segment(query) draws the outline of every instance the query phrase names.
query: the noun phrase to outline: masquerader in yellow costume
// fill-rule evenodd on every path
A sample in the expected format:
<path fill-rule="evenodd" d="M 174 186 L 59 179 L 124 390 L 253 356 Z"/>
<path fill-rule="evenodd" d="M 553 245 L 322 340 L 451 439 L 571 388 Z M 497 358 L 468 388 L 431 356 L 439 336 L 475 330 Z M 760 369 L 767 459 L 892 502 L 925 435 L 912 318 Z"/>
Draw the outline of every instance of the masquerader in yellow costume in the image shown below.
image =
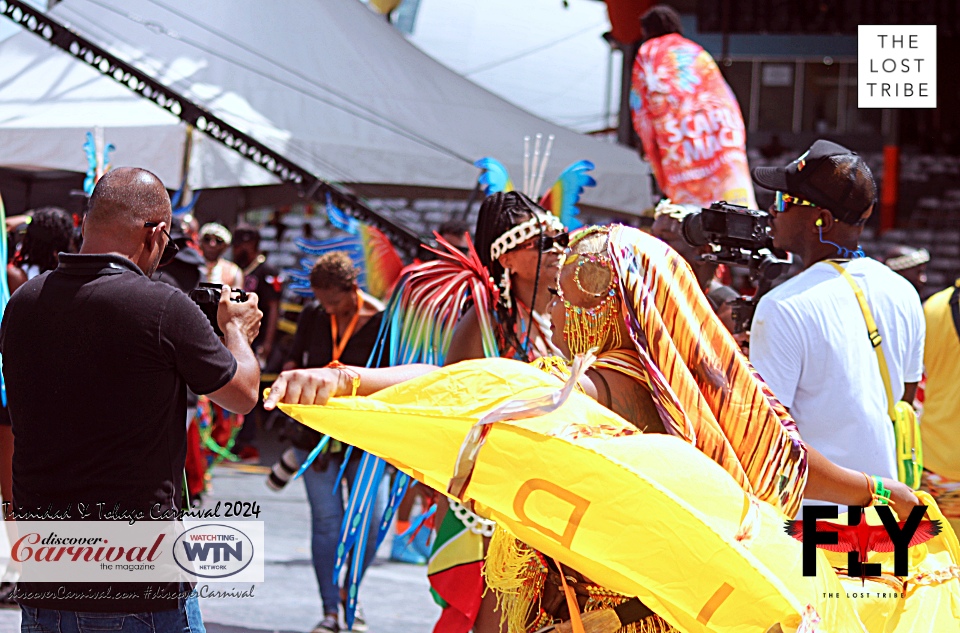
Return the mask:
<path fill-rule="evenodd" d="M 743 488 L 791 516 L 795 515 L 807 484 L 806 451 L 791 419 L 756 376 L 718 320 L 714 318 L 688 266 L 670 247 L 639 232 L 616 227 L 587 229 L 572 239 L 573 253 L 562 271 L 551 316 L 555 327 L 554 343 L 569 357 L 599 348 L 593 367 L 620 373 L 620 384 L 608 385 L 601 370 L 591 382 L 596 399 L 646 432 L 664 432 L 684 438 L 720 464 Z M 569 619 L 557 567 L 532 550 L 513 544 L 502 530 L 495 536 L 485 570 L 489 585 L 504 592 L 505 615 L 512 618 L 509 631 L 520 631 L 524 621 L 531 632 L 551 623 Z M 840 469 L 819 456 L 811 457 L 818 467 L 806 492 L 813 497 L 840 495 L 843 503 L 865 504 L 866 491 L 861 474 Z M 574 586 L 582 612 L 615 605 L 627 599 L 596 585 L 565 566 L 562 574 L 578 581 Z M 668 629 L 664 621 L 648 617 L 644 622 L 623 628 L 624 632 Z M 907 509 L 914 496 L 903 486 L 888 480 L 889 486 L 896 486 L 902 509 Z M 566 378 L 564 367 L 546 359 L 544 365 Z M 825 483 L 842 486 L 834 492 Z"/>
<path fill-rule="evenodd" d="M 614 227 L 608 236 L 601 232 L 586 239 L 579 255 L 565 267 L 559 290 L 566 300 L 553 312 L 556 322 L 555 342 L 574 351 L 595 345 L 604 349 L 597 367 L 579 380 L 583 391 L 607 405 L 642 429 L 664 431 L 693 445 L 715 460 L 744 490 L 779 509 L 787 517 L 796 513 L 806 484 L 806 495 L 844 504 L 867 504 L 870 500 L 862 474 L 838 468 L 811 451 L 807 476 L 806 450 L 786 413 L 765 389 L 709 307 L 686 264 L 666 245 L 633 229 Z M 271 408 L 278 402 L 323 404 L 333 395 L 354 393 L 367 395 L 432 370 L 428 365 L 376 370 L 298 372 L 282 375 L 266 404 Z M 428 385 L 421 378 L 400 391 L 388 388 L 380 402 L 402 399 L 414 407 L 430 398 Z M 892 502 L 898 512 L 908 511 L 918 500 L 906 487 L 885 479 L 886 487 L 894 491 Z M 623 426 L 583 426 L 580 435 L 635 434 Z M 625 598 L 598 588 L 583 607 L 608 605 Z M 297 418 L 320 424 L 317 416 L 303 408 L 285 407 Z M 440 490 L 446 484 L 413 465 L 420 478 Z M 390 458 L 390 443 L 369 449 Z M 535 586 L 524 596 L 531 601 L 543 590 Z M 347 407 L 360 410 L 368 405 L 358 402 Z M 581 563 L 594 576 L 591 560 Z M 549 361 L 546 366 L 559 370 L 559 363 Z M 686 621 L 675 612 L 670 621 Z M 522 616 L 524 605 L 510 611 Z M 475 399 L 483 392 L 478 381 Z M 559 335 L 561 319 L 566 336 Z M 527 571 L 514 567 L 521 576 Z"/>

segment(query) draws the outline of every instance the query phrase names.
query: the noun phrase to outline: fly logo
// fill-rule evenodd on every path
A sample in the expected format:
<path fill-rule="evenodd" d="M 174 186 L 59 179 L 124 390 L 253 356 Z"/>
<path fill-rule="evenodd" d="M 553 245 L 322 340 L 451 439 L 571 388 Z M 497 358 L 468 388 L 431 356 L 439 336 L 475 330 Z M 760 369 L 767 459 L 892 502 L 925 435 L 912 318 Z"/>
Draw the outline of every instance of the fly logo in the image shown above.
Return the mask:
<path fill-rule="evenodd" d="M 192 575 L 203 578 L 221 578 L 237 574 L 248 566 L 253 558 L 253 542 L 249 537 L 237 528 L 220 524 L 209 524 L 194 527 L 182 533 L 177 539 L 174 550 L 174 558 L 179 566 Z"/>
<path fill-rule="evenodd" d="M 880 577 L 882 572 L 880 564 L 867 562 L 869 552 L 894 552 L 894 574 L 903 577 L 908 575 L 908 549 L 926 542 L 941 533 L 940 521 L 935 520 L 925 520 L 926 507 L 922 505 L 914 507 L 906 521 L 898 522 L 890 507 L 880 506 L 875 509 L 882 525 L 868 525 L 861 506 L 848 507 L 848 522 L 847 526 L 826 522 L 819 522 L 818 519 L 834 519 L 838 517 L 838 505 L 805 505 L 803 520 L 786 521 L 785 532 L 803 543 L 803 576 L 816 576 L 816 548 L 848 554 L 848 575 L 852 577 L 859 576 L 863 582 L 869 577 Z"/>

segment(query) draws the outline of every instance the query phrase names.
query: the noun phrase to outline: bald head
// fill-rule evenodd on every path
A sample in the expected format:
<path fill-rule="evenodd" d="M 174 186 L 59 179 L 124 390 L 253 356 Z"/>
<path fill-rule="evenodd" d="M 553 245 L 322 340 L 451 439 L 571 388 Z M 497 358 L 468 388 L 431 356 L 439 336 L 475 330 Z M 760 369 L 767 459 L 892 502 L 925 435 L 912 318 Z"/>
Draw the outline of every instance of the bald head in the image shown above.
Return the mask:
<path fill-rule="evenodd" d="M 91 196 L 86 221 L 88 229 L 119 230 L 130 230 L 142 228 L 145 222 L 171 222 L 172 210 L 169 196 L 161 181 L 152 173 L 144 169 L 129 167 L 120 167 L 107 172 L 98 182 Z"/>

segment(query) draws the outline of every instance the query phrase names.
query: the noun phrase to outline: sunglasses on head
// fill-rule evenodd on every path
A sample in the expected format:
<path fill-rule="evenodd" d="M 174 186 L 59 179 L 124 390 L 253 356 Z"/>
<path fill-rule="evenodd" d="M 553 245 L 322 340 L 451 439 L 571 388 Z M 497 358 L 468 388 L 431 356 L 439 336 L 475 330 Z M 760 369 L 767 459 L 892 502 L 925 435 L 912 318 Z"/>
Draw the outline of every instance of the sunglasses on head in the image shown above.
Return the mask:
<path fill-rule="evenodd" d="M 562 233 L 554 236 L 542 234 L 533 239 L 527 244 L 521 247 L 519 250 L 530 249 L 538 247 L 539 251 L 546 253 L 553 249 L 556 244 L 565 250 L 569 245 L 569 233 Z"/>
<path fill-rule="evenodd" d="M 775 195 L 774 209 L 779 213 L 785 212 L 788 206 L 793 205 L 816 207 L 819 205 L 792 195 L 777 191 Z"/>
<path fill-rule="evenodd" d="M 158 265 L 160 267 L 167 265 L 173 260 L 179 251 L 179 247 L 170 235 L 165 229 L 160 229 L 167 238 L 167 242 L 161 255 Z M 160 222 L 144 222 L 144 228 L 154 228 L 159 226 Z"/>

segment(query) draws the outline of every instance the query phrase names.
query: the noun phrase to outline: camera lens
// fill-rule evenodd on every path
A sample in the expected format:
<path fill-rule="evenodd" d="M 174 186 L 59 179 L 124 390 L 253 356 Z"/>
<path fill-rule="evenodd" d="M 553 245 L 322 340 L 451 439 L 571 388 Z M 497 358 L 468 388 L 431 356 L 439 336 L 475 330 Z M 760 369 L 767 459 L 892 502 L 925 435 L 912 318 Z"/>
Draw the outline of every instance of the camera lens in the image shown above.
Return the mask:
<path fill-rule="evenodd" d="M 697 247 L 705 245 L 710 241 L 703 231 L 703 224 L 701 212 L 697 212 L 687 215 L 683 220 L 681 226 L 681 232 L 685 241 L 692 246 Z"/>
<path fill-rule="evenodd" d="M 294 448 L 288 448 L 277 462 L 273 466 L 266 482 L 267 486 L 273 490 L 279 492 L 284 488 L 298 469 L 300 465 Z"/>

